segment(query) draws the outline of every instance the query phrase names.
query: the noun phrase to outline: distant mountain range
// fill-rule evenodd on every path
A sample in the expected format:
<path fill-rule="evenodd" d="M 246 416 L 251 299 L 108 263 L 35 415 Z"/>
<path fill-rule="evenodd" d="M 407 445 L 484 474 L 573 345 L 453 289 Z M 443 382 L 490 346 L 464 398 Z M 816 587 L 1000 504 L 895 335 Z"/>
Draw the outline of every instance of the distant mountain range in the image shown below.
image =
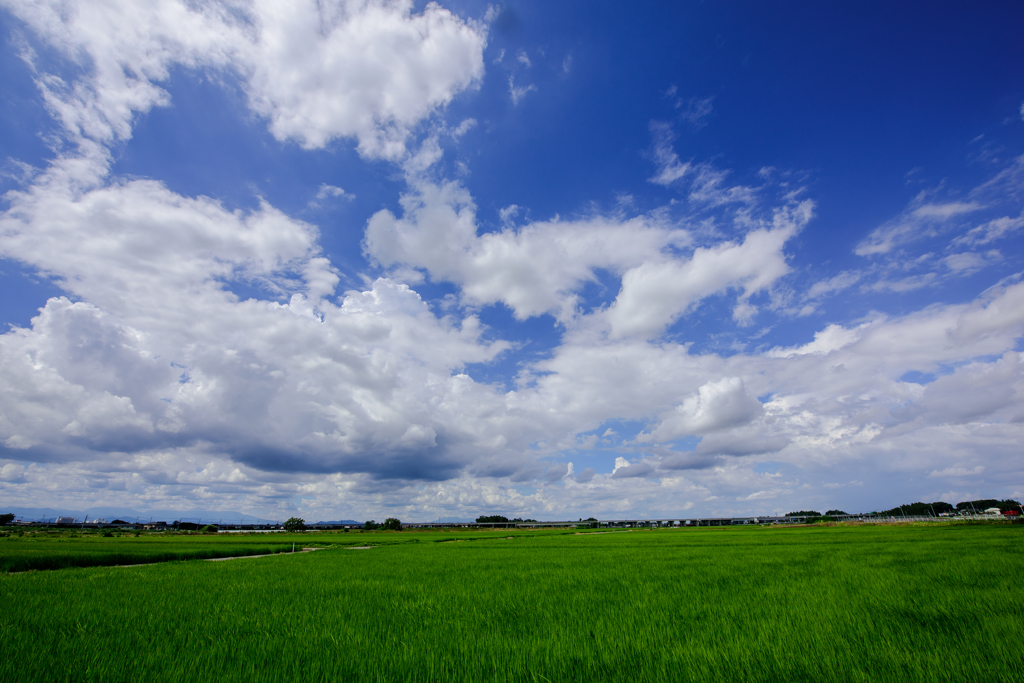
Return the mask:
<path fill-rule="evenodd" d="M 77 522 L 83 522 L 87 514 L 89 520 L 103 519 L 108 522 L 118 519 L 130 522 L 164 521 L 170 523 L 174 521 L 215 523 L 240 523 L 247 524 L 272 521 L 283 521 L 288 518 L 274 519 L 254 516 L 232 511 L 137 510 L 128 508 L 112 507 L 99 507 L 82 510 L 58 508 L 41 508 L 9 507 L 0 505 L 0 513 L 14 513 L 17 519 L 31 521 L 53 521 L 58 517 L 74 517 Z"/>

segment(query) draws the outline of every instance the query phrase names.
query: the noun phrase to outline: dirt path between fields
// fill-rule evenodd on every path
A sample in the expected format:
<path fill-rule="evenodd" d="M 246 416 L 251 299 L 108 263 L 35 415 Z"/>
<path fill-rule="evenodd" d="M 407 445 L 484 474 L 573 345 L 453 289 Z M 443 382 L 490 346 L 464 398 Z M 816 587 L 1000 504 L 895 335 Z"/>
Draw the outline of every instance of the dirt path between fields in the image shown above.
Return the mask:
<path fill-rule="evenodd" d="M 216 562 L 239 559 L 259 558 L 286 555 L 310 552 L 327 549 L 322 547 L 314 548 L 304 548 L 291 552 L 273 553 L 257 555 L 244 555 L 214 558 L 206 558 L 202 561 Z M 165 563 L 163 562 L 152 562 L 150 563 L 145 563 L 125 565 L 102 565 L 100 566 L 123 567 L 139 567 Z M 181 561 L 179 560 L 167 560 L 170 561 Z"/>
<path fill-rule="evenodd" d="M 8 574 L 18 574 L 37 571 L 55 571 L 69 569 L 78 569 L 101 568 L 109 567 L 115 568 L 142 567 L 170 562 L 183 561 L 194 561 L 198 560 L 215 562 L 238 559 L 267 557 L 285 555 L 305 553 L 327 549 L 323 547 L 305 547 L 300 550 L 296 550 L 292 552 L 273 553 L 256 555 L 244 555 L 214 558 L 192 558 L 184 560 L 178 560 L 180 559 L 123 565 L 119 564 L 109 565 L 96 565 L 74 566 L 46 569 L 31 569 L 19 571 L 5 572 Z"/>

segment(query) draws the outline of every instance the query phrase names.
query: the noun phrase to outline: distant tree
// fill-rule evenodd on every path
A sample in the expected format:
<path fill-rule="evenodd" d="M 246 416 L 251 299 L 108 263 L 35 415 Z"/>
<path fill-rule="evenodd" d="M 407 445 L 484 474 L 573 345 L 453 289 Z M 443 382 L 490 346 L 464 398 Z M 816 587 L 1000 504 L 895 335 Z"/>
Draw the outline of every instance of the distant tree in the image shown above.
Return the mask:
<path fill-rule="evenodd" d="M 791 512 L 786 513 L 785 517 L 820 517 L 821 513 L 817 511 L 809 510 L 803 510 L 799 511 Z"/>
<path fill-rule="evenodd" d="M 953 506 L 941 501 L 931 503 L 916 502 L 908 504 L 903 504 L 892 509 L 880 512 L 882 515 L 899 517 L 900 516 L 933 516 L 933 510 L 936 515 L 945 512 L 949 512 L 954 510 Z"/>
<path fill-rule="evenodd" d="M 291 532 L 304 531 L 306 528 L 303 518 L 291 517 L 284 524 L 284 530 Z"/>
<path fill-rule="evenodd" d="M 203 533 L 218 533 L 219 530 L 217 526 L 213 525 L 205 525 L 199 530 Z"/>
<path fill-rule="evenodd" d="M 110 524 L 126 524 L 129 523 L 125 521 L 120 519 L 116 519 Z M 176 521 L 175 524 L 177 523 Z"/>
<path fill-rule="evenodd" d="M 369 520 L 364 523 L 363 528 L 365 530 L 374 530 L 378 528 L 378 524 L 373 520 Z"/>
<path fill-rule="evenodd" d="M 982 512 L 986 509 L 993 507 L 998 507 L 1001 511 L 1012 510 L 1020 510 L 1020 505 L 1019 501 L 1011 499 L 1000 500 L 990 499 L 982 499 L 984 500 L 966 501 L 957 503 L 956 508 L 957 510 L 970 512 L 972 509 L 978 512 Z"/>
<path fill-rule="evenodd" d="M 401 523 L 399 519 L 395 518 L 387 518 L 381 526 L 381 529 L 385 530 L 394 531 L 401 531 L 402 529 Z"/>
<path fill-rule="evenodd" d="M 590 517 L 583 521 L 591 522 L 595 522 L 598 521 L 597 519 L 593 517 Z"/>
<path fill-rule="evenodd" d="M 538 521 L 534 519 L 526 518 L 528 519 L 522 520 L 525 523 L 538 523 Z"/>
<path fill-rule="evenodd" d="M 0 514 L 0 526 L 5 526 L 11 523 L 15 518 L 15 514 L 11 513 Z"/>
<path fill-rule="evenodd" d="M 510 521 L 507 517 L 499 515 L 492 515 L 488 516 L 481 516 L 476 519 L 476 523 L 509 523 Z"/>
<path fill-rule="evenodd" d="M 847 513 L 841 510 L 835 509 L 830 510 L 826 511 L 825 516 L 836 516 L 847 515 Z"/>

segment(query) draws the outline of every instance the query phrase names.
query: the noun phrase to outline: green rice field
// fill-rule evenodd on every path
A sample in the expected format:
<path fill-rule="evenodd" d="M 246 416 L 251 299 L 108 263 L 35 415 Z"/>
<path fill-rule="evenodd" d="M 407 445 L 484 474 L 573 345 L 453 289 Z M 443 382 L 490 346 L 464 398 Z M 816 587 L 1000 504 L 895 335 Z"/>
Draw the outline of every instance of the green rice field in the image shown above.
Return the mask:
<path fill-rule="evenodd" d="M 208 559 L 241 555 L 259 555 L 291 551 L 293 543 L 311 545 L 317 540 L 307 537 L 278 534 L 269 534 L 237 536 L 141 534 L 137 537 L 130 533 L 108 537 L 94 533 L 85 535 L 56 532 L 31 532 L 23 536 L 10 536 L 0 539 L 0 572 L 14 572 L 82 567 L 138 564 L 196 559 Z"/>
<path fill-rule="evenodd" d="M 319 552 L 217 562 L 172 562 L 136 567 L 95 567 L 0 574 L 0 680 L 5 681 L 845 681 L 1020 681 L 1024 676 L 1021 636 L 1024 613 L 1022 525 L 905 527 L 701 528 L 579 534 L 565 531 L 297 534 L 300 541 L 334 545 Z M 172 537 L 180 545 L 242 542 L 222 537 Z M 292 537 L 258 540 L 270 546 Z M 26 539 L 0 538 L 13 545 Z"/>

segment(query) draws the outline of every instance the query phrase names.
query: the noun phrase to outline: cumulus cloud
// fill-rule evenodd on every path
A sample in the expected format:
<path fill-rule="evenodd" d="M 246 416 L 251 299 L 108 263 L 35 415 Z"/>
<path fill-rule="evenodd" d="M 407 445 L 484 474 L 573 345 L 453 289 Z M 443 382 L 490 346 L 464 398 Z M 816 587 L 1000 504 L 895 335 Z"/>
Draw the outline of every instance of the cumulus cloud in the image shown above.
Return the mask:
<path fill-rule="evenodd" d="M 622 278 L 622 289 L 607 313 L 613 338 L 636 334 L 651 336 L 659 333 L 697 302 L 714 293 L 731 288 L 742 289 L 740 304 L 745 303 L 750 296 L 770 285 L 790 270 L 781 248 L 812 216 L 812 205 L 808 202 L 793 209 L 776 211 L 772 226 L 750 231 L 741 243 L 727 242 L 711 248 L 697 248 L 690 259 L 668 259 L 650 260 L 625 272 Z"/>
<path fill-rule="evenodd" d="M 696 394 L 690 396 L 667 415 L 663 416 L 657 428 L 651 433 L 641 433 L 636 440 L 640 442 L 665 442 L 689 435 L 701 435 L 727 428 L 745 425 L 761 415 L 763 410 L 759 401 L 747 393 L 742 378 L 730 377 L 702 385 Z"/>
<path fill-rule="evenodd" d="M 477 305 L 501 302 L 509 306 L 520 320 L 549 312 L 564 322 L 574 318 L 578 301 L 576 289 L 597 279 L 596 270 L 605 269 L 621 272 L 666 249 L 685 246 L 690 240 L 688 233 L 641 218 L 623 221 L 612 218 L 572 221 L 548 221 L 532 223 L 518 230 L 510 227 L 496 233 L 478 234 L 476 207 L 469 192 L 456 181 L 439 185 L 423 181 L 402 198 L 404 214 L 400 219 L 386 209 L 374 214 L 367 226 L 364 247 L 368 255 L 386 267 L 402 265 L 425 269 L 434 280 L 446 280 L 459 284 L 464 299 Z M 507 220 L 514 216 L 513 206 L 501 212 Z"/>
<path fill-rule="evenodd" d="M 420 15 L 413 15 L 411 0 L 387 2 L 345 2 L 334 6 L 311 3 L 283 6 L 272 1 L 255 5 L 260 31 L 258 40 L 242 45 L 249 72 L 248 87 L 253 109 L 269 118 L 271 131 L 280 139 L 295 139 L 305 148 L 321 147 L 336 137 L 356 137 L 363 155 L 400 158 L 411 127 L 437 107 L 450 102 L 456 93 L 478 83 L 483 73 L 482 51 L 487 37 L 481 27 L 466 23 L 435 3 L 428 4 Z"/>
<path fill-rule="evenodd" d="M 677 253 L 689 246 L 693 238 L 688 231 L 668 226 L 655 219 L 599 217 L 574 221 L 555 220 L 532 223 L 517 230 L 509 226 L 500 232 L 478 235 L 475 204 L 465 187 L 452 181 L 441 185 L 421 180 L 402 200 L 404 214 L 400 219 L 386 209 L 376 213 L 368 223 L 364 245 L 366 253 L 385 267 L 408 266 L 425 269 L 433 279 L 458 283 L 464 299 L 475 304 L 505 303 L 520 320 L 549 312 L 564 324 L 576 317 L 581 286 L 597 280 L 597 270 L 607 270 L 621 277 L 622 288 L 612 305 L 599 316 L 613 336 L 655 335 L 704 298 L 731 288 L 741 289 L 740 304 L 747 305 L 748 299 L 789 271 L 782 248 L 814 215 L 810 201 L 779 209 L 757 229 L 749 231 L 741 243 L 726 241 L 711 247 L 697 247 L 689 257 Z M 513 216 L 510 206 L 502 218 Z"/>
<path fill-rule="evenodd" d="M 355 138 L 364 157 L 402 158 L 412 128 L 435 109 L 450 102 L 457 93 L 478 84 L 483 74 L 484 27 L 463 20 L 432 2 L 419 14 L 413 14 L 411 0 L 343 0 L 325 3 L 306 1 L 283 5 L 263 0 L 244 6 L 216 2 L 195 5 L 175 0 L 148 3 L 116 2 L 86 2 L 68 6 L 61 2 L 41 0 L 29 3 L 7 3 L 8 9 L 68 58 L 90 72 L 88 77 L 70 85 L 53 73 L 37 77 L 49 106 L 67 129 L 102 143 L 130 136 L 132 115 L 169 103 L 169 96 L 160 84 L 168 80 L 170 67 L 226 69 L 240 77 L 253 110 L 267 119 L 275 138 L 296 141 L 305 148 L 320 148 L 337 138 Z"/>

